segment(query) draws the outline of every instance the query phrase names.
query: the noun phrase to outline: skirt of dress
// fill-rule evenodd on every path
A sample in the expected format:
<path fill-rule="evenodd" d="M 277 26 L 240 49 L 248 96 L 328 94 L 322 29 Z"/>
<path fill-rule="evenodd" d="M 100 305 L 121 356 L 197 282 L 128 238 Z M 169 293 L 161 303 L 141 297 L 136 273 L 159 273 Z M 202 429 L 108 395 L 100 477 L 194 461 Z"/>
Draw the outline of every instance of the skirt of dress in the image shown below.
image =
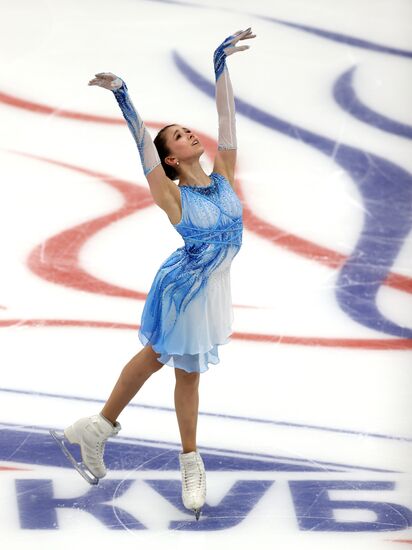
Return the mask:
<path fill-rule="evenodd" d="M 214 272 L 210 275 L 206 284 L 194 297 L 189 303 L 184 311 L 173 320 L 173 329 L 155 341 L 151 341 L 151 333 L 156 320 L 150 314 L 150 304 L 155 300 L 163 300 L 162 296 L 156 293 L 156 285 L 152 285 L 142 315 L 142 322 L 138 334 L 140 340 L 143 345 L 150 344 L 157 353 L 161 354 L 158 361 L 169 366 L 182 369 L 188 372 L 204 372 L 208 370 L 208 363 L 215 364 L 220 362 L 218 351 L 218 346 L 229 342 L 234 318 L 231 293 L 230 267 Z M 162 319 L 166 327 L 168 319 Z"/>

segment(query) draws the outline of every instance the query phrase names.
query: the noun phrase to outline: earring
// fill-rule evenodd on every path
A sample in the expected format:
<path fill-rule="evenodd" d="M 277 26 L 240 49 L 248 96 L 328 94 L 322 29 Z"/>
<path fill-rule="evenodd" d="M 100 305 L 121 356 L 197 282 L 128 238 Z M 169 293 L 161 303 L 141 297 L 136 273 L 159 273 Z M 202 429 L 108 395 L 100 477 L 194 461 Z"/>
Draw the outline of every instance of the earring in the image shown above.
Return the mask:
<path fill-rule="evenodd" d="M 177 165 L 179 165 L 179 161 L 177 161 Z"/>

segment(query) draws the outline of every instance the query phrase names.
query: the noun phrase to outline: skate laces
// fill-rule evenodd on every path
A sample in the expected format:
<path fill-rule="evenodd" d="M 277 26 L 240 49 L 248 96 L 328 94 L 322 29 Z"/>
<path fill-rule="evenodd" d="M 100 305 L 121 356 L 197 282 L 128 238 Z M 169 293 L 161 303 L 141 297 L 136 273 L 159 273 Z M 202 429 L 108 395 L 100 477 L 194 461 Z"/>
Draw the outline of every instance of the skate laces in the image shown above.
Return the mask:
<path fill-rule="evenodd" d="M 112 424 L 112 430 L 108 434 L 105 430 L 102 434 L 102 430 L 98 428 L 98 431 L 101 438 L 97 439 L 95 447 L 96 455 L 97 460 L 99 461 L 101 466 L 105 467 L 103 458 L 105 447 L 106 442 L 109 437 L 117 435 L 121 428 L 120 422 L 116 422 L 114 426 Z M 93 422 L 94 424 L 98 424 L 98 417 L 96 417 Z M 106 418 L 106 422 L 109 422 Z"/>
<path fill-rule="evenodd" d="M 185 487 L 188 491 L 199 489 L 201 489 L 203 484 L 204 478 L 203 469 L 198 455 L 194 455 L 190 461 L 185 462 L 183 458 L 182 462 L 183 466 L 183 479 Z"/>
<path fill-rule="evenodd" d="M 105 466 L 103 458 L 104 451 L 106 442 L 109 436 L 110 435 L 103 434 L 101 439 L 97 439 L 96 442 L 95 448 L 97 461 L 103 466 Z"/>
<path fill-rule="evenodd" d="M 100 441 L 96 443 L 96 449 L 97 459 L 103 467 L 104 466 L 105 466 L 103 458 L 104 451 L 105 445 L 105 441 Z"/>

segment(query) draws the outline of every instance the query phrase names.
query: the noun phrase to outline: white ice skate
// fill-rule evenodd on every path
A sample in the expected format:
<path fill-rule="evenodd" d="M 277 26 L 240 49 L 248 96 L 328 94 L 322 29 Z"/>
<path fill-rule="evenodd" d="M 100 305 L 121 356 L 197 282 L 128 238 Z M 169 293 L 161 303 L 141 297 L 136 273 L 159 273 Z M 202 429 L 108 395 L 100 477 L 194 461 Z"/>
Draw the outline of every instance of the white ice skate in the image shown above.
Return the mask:
<path fill-rule="evenodd" d="M 103 459 L 104 448 L 107 439 L 111 436 L 115 436 L 120 431 L 121 427 L 120 423 L 116 422 L 115 426 L 100 413 L 90 417 L 85 417 L 80 419 L 60 433 L 51 429 L 50 433 L 58 444 L 65 455 L 74 467 L 87 482 L 94 485 L 98 484 L 99 479 L 105 476 L 107 472 Z M 66 439 L 69 443 L 80 445 L 82 461 L 78 463 L 66 446 Z"/>
<path fill-rule="evenodd" d="M 182 499 L 185 507 L 195 512 L 196 520 L 199 519 L 201 508 L 205 502 L 206 492 L 206 477 L 204 465 L 202 458 L 197 450 L 187 453 L 179 453 L 179 459 L 182 478 Z"/>

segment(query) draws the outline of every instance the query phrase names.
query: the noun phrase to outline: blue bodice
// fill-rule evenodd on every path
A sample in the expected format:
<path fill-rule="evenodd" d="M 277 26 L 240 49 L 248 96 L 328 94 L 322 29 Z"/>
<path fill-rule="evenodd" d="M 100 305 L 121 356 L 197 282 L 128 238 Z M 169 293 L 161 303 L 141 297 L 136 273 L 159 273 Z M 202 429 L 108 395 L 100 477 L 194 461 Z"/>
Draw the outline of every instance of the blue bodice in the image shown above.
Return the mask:
<path fill-rule="evenodd" d="M 242 243 L 243 223 L 242 216 L 243 206 L 227 179 L 219 173 L 212 172 L 210 186 L 178 186 L 181 190 L 182 218 L 180 222 L 173 225 L 182 237 L 185 243 L 185 248 L 188 253 L 202 252 L 207 247 L 218 253 L 222 253 L 222 249 L 233 247 L 238 250 Z"/>

